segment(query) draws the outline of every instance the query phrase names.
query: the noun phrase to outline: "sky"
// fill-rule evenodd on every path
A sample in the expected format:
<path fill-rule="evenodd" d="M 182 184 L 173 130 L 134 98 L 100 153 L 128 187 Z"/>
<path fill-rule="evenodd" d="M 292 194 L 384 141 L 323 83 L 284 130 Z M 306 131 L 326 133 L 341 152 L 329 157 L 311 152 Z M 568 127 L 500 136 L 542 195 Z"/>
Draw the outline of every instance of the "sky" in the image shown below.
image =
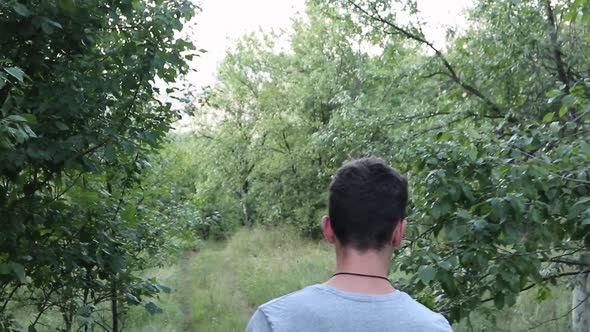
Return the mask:
<path fill-rule="evenodd" d="M 305 11 L 304 0 L 200 0 L 200 6 L 202 10 L 197 16 L 193 42 L 199 47 L 208 51 L 195 61 L 194 66 L 197 72 L 189 77 L 198 86 L 205 86 L 215 84 L 215 74 L 217 66 L 223 59 L 227 49 L 233 45 L 239 37 L 250 32 L 256 31 L 260 28 L 265 30 L 276 29 L 288 29 L 291 24 L 291 18 Z"/>
<path fill-rule="evenodd" d="M 195 24 L 191 29 L 190 35 L 198 48 L 208 50 L 205 54 L 195 60 L 191 66 L 197 71 L 187 77 L 196 88 L 214 84 L 216 80 L 215 75 L 217 66 L 223 59 L 226 50 L 233 45 L 239 37 L 247 33 L 256 31 L 261 28 L 265 30 L 276 29 L 289 29 L 293 17 L 305 11 L 305 0 L 203 0 L 199 1 L 202 10 L 195 19 Z M 461 13 L 473 0 L 418 0 L 419 9 L 423 17 L 430 24 L 424 28 L 425 34 L 439 46 L 444 42 L 446 26 L 461 26 L 466 23 Z"/>

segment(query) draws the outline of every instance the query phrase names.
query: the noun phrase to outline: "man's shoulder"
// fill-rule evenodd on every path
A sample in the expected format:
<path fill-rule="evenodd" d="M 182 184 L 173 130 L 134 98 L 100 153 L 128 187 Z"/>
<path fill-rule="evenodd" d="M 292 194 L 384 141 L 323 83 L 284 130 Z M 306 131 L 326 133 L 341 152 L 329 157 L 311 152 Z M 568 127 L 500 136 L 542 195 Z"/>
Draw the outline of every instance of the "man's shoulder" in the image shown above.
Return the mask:
<path fill-rule="evenodd" d="M 423 314 L 431 314 L 440 315 L 418 301 L 416 300 L 408 294 L 400 291 L 401 296 L 402 300 L 404 303 L 404 305 L 410 307 L 417 312 Z"/>
<path fill-rule="evenodd" d="M 434 331 L 447 332 L 452 330 L 448 322 L 442 315 L 432 311 L 402 291 L 397 291 L 387 295 L 367 295 L 347 292 L 322 285 L 313 285 L 271 300 L 260 306 L 258 310 L 265 318 L 270 326 L 277 327 L 277 331 L 282 331 L 279 326 L 290 326 L 294 324 L 310 324 L 317 327 L 325 324 L 332 329 L 339 324 L 351 326 L 359 322 L 359 316 L 384 326 L 393 326 L 404 331 Z M 356 315 L 350 315 L 353 311 Z"/>
<path fill-rule="evenodd" d="M 404 300 L 403 306 L 407 309 L 408 314 L 407 318 L 412 321 L 411 323 L 421 326 L 422 328 L 434 331 L 453 331 L 448 321 L 443 315 L 432 310 L 416 300 L 406 293 L 402 292 Z"/>
<path fill-rule="evenodd" d="M 318 285 L 312 285 L 304 288 L 273 299 L 261 305 L 260 305 L 259 309 L 263 311 L 270 309 L 279 308 L 284 308 L 290 305 L 295 305 L 300 303 L 309 301 L 309 298 L 317 295 L 316 290 Z"/>

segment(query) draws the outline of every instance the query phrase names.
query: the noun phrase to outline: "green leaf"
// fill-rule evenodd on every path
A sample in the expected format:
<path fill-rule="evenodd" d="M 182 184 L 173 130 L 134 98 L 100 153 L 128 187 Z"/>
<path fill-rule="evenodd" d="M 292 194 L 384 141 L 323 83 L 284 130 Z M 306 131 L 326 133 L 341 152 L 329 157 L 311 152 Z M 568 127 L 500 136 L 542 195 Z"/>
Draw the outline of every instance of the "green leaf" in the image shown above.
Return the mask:
<path fill-rule="evenodd" d="M 476 161 L 478 154 L 477 148 L 474 146 L 473 145 L 470 149 L 469 153 L 469 157 L 471 160 L 472 161 Z"/>
<path fill-rule="evenodd" d="M 27 119 L 24 117 L 20 115 L 11 115 L 7 117 L 4 119 L 10 120 L 14 122 L 27 122 Z"/>
<path fill-rule="evenodd" d="M 549 91 L 546 95 L 548 97 L 554 98 L 555 97 L 560 96 L 564 93 L 560 90 L 553 90 Z"/>
<path fill-rule="evenodd" d="M 559 117 L 563 117 L 567 112 L 568 108 L 566 105 L 562 105 L 559 111 Z"/>
<path fill-rule="evenodd" d="M 567 22 L 571 22 L 575 20 L 578 14 L 576 10 L 575 9 L 570 11 L 564 15 L 563 20 Z"/>
<path fill-rule="evenodd" d="M 48 34 L 52 34 L 54 31 L 54 29 L 50 24 L 46 22 L 42 22 L 41 25 L 41 27 L 44 33 Z"/>
<path fill-rule="evenodd" d="M 145 305 L 145 309 L 151 314 L 163 313 L 163 310 L 154 303 L 152 302 L 150 302 Z"/>
<path fill-rule="evenodd" d="M 471 212 L 468 211 L 463 209 L 458 209 L 456 213 L 455 211 L 455 215 L 465 220 L 471 220 L 473 217 L 471 213 Z"/>
<path fill-rule="evenodd" d="M 104 153 L 104 157 L 109 161 L 115 161 L 117 156 L 116 151 L 113 145 L 112 144 L 108 144 L 105 146 Z"/>
<path fill-rule="evenodd" d="M 429 284 L 434 278 L 436 271 L 432 266 L 421 266 L 418 270 L 418 275 L 421 280 L 424 284 Z"/>
<path fill-rule="evenodd" d="M 24 266 L 18 263 L 17 263 L 11 262 L 13 263 L 10 263 L 12 270 L 14 274 L 18 279 L 23 284 L 27 282 L 26 277 L 25 270 Z"/>
<path fill-rule="evenodd" d="M 63 30 L 63 26 L 61 24 L 46 17 L 44 17 L 44 21 L 48 24 L 55 27 Z"/>
<path fill-rule="evenodd" d="M 12 273 L 11 271 L 12 271 L 10 264 L 6 263 L 2 264 L 0 264 L 0 275 L 8 275 Z"/>
<path fill-rule="evenodd" d="M 27 17 L 31 15 L 31 13 L 27 7 L 23 4 L 18 2 L 13 5 L 13 7 L 14 11 L 18 14 L 24 17 Z"/>
<path fill-rule="evenodd" d="M 555 113 L 553 112 L 549 112 L 551 113 L 547 113 L 543 118 L 543 122 L 545 123 L 548 123 L 552 121 L 554 117 Z"/>
<path fill-rule="evenodd" d="M 69 130 L 69 127 L 64 123 L 60 121 L 57 121 L 55 124 L 57 128 L 63 131 Z"/>
<path fill-rule="evenodd" d="M 171 293 L 171 288 L 162 284 L 158 283 L 156 284 L 159 289 L 160 289 L 164 292 L 168 294 Z"/>
<path fill-rule="evenodd" d="M 127 304 L 133 305 L 137 305 L 141 303 L 141 301 L 135 296 L 131 294 L 126 294 L 126 300 Z"/>
<path fill-rule="evenodd" d="M 589 202 L 590 202 L 590 196 L 586 197 L 584 197 L 578 200 L 574 205 L 578 205 L 583 204 Z"/>
<path fill-rule="evenodd" d="M 540 287 L 537 292 L 536 298 L 536 302 L 539 303 L 540 303 L 547 299 L 551 297 L 551 289 L 548 287 Z"/>
<path fill-rule="evenodd" d="M 69 14 L 71 14 L 75 12 L 76 10 L 76 5 L 73 0 L 59 0 L 59 2 L 58 4 L 60 9 L 61 9 Z"/>
<path fill-rule="evenodd" d="M 20 114 L 21 117 L 25 119 L 29 124 L 33 124 L 34 125 L 38 123 L 36 116 L 32 114 L 26 113 L 22 113 L 24 114 Z"/>
<path fill-rule="evenodd" d="M 484 219 L 477 219 L 469 222 L 472 226 L 475 232 L 481 232 L 486 230 L 488 226 L 489 223 Z"/>
<path fill-rule="evenodd" d="M 499 292 L 495 294 L 494 299 L 494 304 L 496 307 L 496 308 L 500 309 L 504 307 L 505 297 L 504 299 L 504 294 L 500 292 Z"/>
<path fill-rule="evenodd" d="M 574 105 L 577 101 L 577 99 L 575 96 L 571 95 L 568 95 L 564 97 L 562 101 L 562 105 L 564 105 L 567 107 Z"/>
<path fill-rule="evenodd" d="M 438 266 L 443 269 L 448 271 L 451 270 L 452 266 L 450 262 L 446 261 L 441 261 L 437 263 Z"/>
<path fill-rule="evenodd" d="M 21 82 L 23 82 L 24 78 L 24 73 L 20 68 L 16 67 L 8 67 L 3 70 Z"/>

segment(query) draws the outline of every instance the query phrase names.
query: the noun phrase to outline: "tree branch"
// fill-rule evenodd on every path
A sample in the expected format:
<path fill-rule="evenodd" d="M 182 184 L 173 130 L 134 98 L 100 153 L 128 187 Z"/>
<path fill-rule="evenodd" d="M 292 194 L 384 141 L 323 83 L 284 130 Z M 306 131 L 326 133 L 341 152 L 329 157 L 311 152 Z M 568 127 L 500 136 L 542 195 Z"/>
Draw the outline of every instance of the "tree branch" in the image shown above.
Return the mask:
<path fill-rule="evenodd" d="M 570 82 L 569 78 L 563 58 L 563 54 L 561 50 L 561 46 L 558 39 L 558 31 L 557 26 L 555 21 L 555 17 L 551 3 L 551 0 L 545 0 L 544 5 L 545 14 L 546 14 L 550 29 L 550 37 L 553 56 L 555 62 L 558 75 L 560 81 L 565 84 L 565 91 L 568 95 L 570 91 Z"/>
<path fill-rule="evenodd" d="M 585 274 L 590 273 L 590 269 L 586 269 L 588 270 L 578 271 L 564 272 L 559 274 L 548 276 L 543 278 L 542 281 L 547 281 L 557 279 L 562 277 L 576 275 L 581 274 Z M 533 283 L 521 289 L 520 292 L 522 292 L 530 289 L 537 285 L 537 283 Z M 492 298 L 487 298 L 481 301 L 481 303 L 489 302 L 490 301 L 494 300 L 493 296 Z"/>
<path fill-rule="evenodd" d="M 425 45 L 433 51 L 442 63 L 443 65 L 449 73 L 451 79 L 466 91 L 476 96 L 489 106 L 496 114 L 501 114 L 501 108 L 476 88 L 462 80 L 454 68 L 439 49 L 434 46 L 433 43 L 427 40 L 422 36 L 415 34 L 408 30 L 401 27 L 381 16 L 376 8 L 373 8 L 373 15 L 352 0 L 348 0 L 349 4 L 350 4 L 359 11 L 373 20 L 380 22 L 388 26 L 394 30 L 396 35 L 400 35 L 408 39 L 413 40 Z"/>
<path fill-rule="evenodd" d="M 563 264 L 570 265 L 581 266 L 586 267 L 590 267 L 590 264 L 585 263 L 578 261 L 566 259 L 557 259 L 552 258 L 548 260 L 550 262 Z"/>

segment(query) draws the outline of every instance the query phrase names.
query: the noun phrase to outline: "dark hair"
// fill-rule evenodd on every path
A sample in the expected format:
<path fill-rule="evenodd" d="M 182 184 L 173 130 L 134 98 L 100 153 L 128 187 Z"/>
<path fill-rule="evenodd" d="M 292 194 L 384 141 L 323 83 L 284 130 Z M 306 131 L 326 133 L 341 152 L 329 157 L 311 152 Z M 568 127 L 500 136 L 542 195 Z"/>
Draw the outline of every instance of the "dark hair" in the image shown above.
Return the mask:
<path fill-rule="evenodd" d="M 340 243 L 344 246 L 350 246 L 358 250 L 365 251 L 369 249 L 381 250 L 390 240 L 396 225 L 405 218 L 405 209 L 408 198 L 408 186 L 406 178 L 385 163 L 381 158 L 364 158 L 346 163 L 337 171 L 329 188 L 329 214 L 333 230 Z"/>

